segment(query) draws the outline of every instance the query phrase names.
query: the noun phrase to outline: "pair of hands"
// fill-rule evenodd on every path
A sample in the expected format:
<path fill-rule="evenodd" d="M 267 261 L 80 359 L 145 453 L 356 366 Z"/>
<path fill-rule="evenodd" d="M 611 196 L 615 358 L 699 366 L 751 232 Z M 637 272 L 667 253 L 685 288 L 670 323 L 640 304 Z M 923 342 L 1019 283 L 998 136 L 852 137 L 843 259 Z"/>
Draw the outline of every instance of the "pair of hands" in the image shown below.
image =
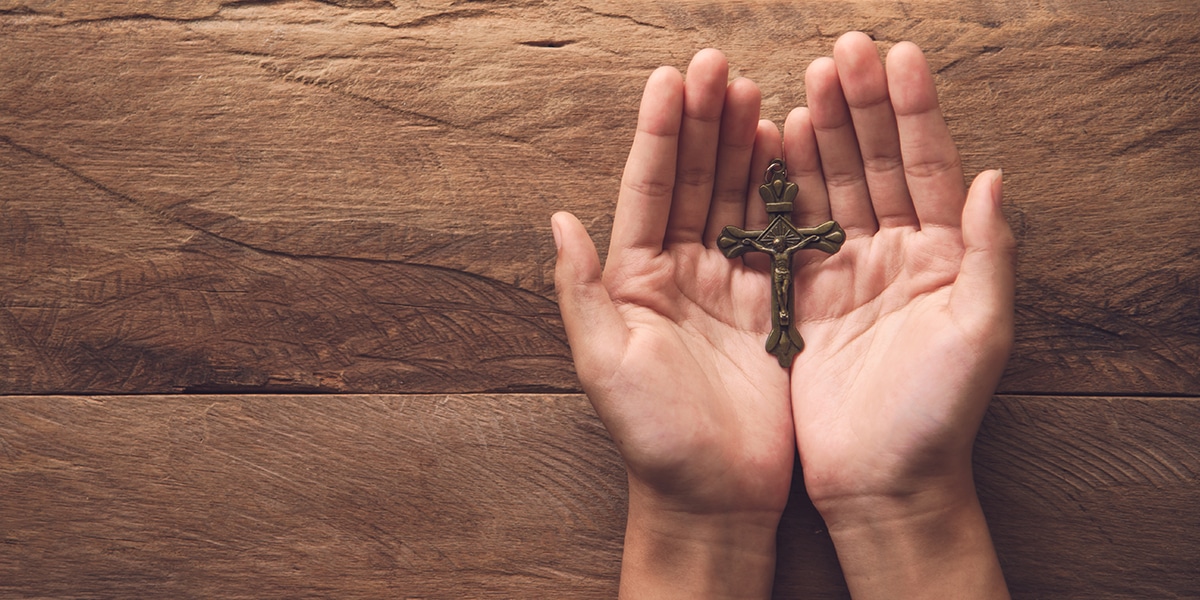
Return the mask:
<path fill-rule="evenodd" d="M 605 268 L 579 220 L 557 213 L 552 222 L 558 253 L 555 285 L 580 380 L 628 466 L 630 507 L 621 585 L 622 597 L 769 597 L 774 567 L 775 530 L 788 497 L 797 450 L 809 496 L 825 519 L 854 597 L 931 597 L 1004 596 L 1004 586 L 974 489 L 970 462 L 972 443 L 1011 346 L 1014 241 L 1001 211 L 1000 172 L 982 172 L 968 191 L 955 145 L 942 116 L 927 63 L 917 46 L 901 42 L 881 62 L 872 39 L 853 32 L 838 40 L 832 57 L 815 60 L 805 74 L 809 106 L 790 112 L 781 135 L 775 125 L 759 119 L 760 93 L 753 81 L 728 79 L 727 60 L 714 49 L 697 53 L 684 77 L 672 67 L 656 69 L 646 85 L 633 144 L 622 180 Z M 795 320 L 807 346 L 787 371 L 762 347 L 770 328 L 770 260 L 760 254 L 729 261 L 715 246 L 724 225 L 761 230 L 768 218 L 757 192 L 768 162 L 782 156 L 799 191 L 792 221 L 804 227 L 835 218 L 848 233 L 840 253 L 798 252 L 793 262 Z"/>

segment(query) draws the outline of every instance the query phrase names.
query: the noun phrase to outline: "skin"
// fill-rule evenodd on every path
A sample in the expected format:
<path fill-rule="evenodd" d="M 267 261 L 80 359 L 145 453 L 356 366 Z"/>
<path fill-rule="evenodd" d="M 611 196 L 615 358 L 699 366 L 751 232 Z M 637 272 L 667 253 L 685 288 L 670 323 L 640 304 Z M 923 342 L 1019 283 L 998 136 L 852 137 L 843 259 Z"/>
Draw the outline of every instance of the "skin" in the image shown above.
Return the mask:
<path fill-rule="evenodd" d="M 774 570 L 774 533 L 789 493 L 795 448 L 787 373 L 761 346 L 769 325 L 770 279 L 766 271 L 728 260 L 714 247 L 719 221 L 743 222 L 751 170 L 762 171 L 780 144 L 779 133 L 758 135 L 759 89 L 744 78 L 727 84 L 728 66 L 721 53 L 707 49 L 693 59 L 686 84 L 677 70 L 666 66 L 652 73 L 643 96 L 637 129 L 618 198 L 607 264 L 602 272 L 593 244 L 576 218 L 561 212 L 551 221 L 559 247 L 556 282 L 568 337 L 582 383 L 627 465 L 630 501 L 621 586 L 621 597 L 761 597 L 768 595 Z"/>
<path fill-rule="evenodd" d="M 814 61 L 805 75 L 810 108 L 793 111 L 785 125 L 785 154 L 799 178 L 806 217 L 838 219 L 849 235 L 842 251 L 831 258 L 813 257 L 797 270 L 799 328 L 812 350 L 797 357 L 791 372 L 793 413 L 807 491 L 828 525 L 854 597 L 1008 597 L 974 487 L 970 459 L 975 436 L 1011 348 L 1013 323 L 1014 240 L 1000 209 L 1001 184 L 998 171 L 981 173 L 967 193 L 959 156 L 939 108 L 933 81 L 921 51 L 909 42 L 895 45 L 882 65 L 874 44 L 865 34 L 851 32 L 836 42 L 833 58 Z"/>
<path fill-rule="evenodd" d="M 839 39 L 832 59 L 815 60 L 805 77 L 810 105 L 789 114 L 782 138 L 774 124 L 759 120 L 760 90 L 747 79 L 728 82 L 727 60 L 717 50 L 700 51 L 689 65 L 686 80 L 672 67 L 659 68 L 648 80 L 617 203 L 607 263 L 602 270 L 594 246 L 577 218 L 562 212 L 551 219 L 558 251 L 555 286 L 581 382 L 627 465 L 630 500 L 621 582 L 622 598 L 769 598 L 775 565 L 775 532 L 790 489 L 794 455 L 799 450 L 807 491 L 828 525 L 854 597 L 1007 597 L 971 477 L 970 452 L 980 421 L 1007 357 L 1012 335 L 1013 239 L 1000 210 L 999 172 L 981 173 L 967 193 L 958 154 L 940 112 L 928 67 L 916 46 L 899 43 L 882 64 L 872 41 L 857 32 Z M 769 160 L 785 155 L 791 180 L 801 186 L 793 221 L 805 226 L 836 218 L 849 236 L 838 255 L 802 251 L 793 259 L 795 319 L 807 346 L 787 371 L 762 346 L 770 323 L 770 259 L 761 255 L 728 261 L 714 245 L 723 225 L 760 229 L 768 218 L 756 191 Z"/>

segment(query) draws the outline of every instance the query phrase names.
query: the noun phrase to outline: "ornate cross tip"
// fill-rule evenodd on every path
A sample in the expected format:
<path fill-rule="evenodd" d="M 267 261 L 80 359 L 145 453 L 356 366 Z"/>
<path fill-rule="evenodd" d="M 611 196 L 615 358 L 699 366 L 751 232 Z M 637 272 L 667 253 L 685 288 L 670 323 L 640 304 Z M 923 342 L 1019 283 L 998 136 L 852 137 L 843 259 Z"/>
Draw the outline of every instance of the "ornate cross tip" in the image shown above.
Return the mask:
<path fill-rule="evenodd" d="M 795 356 L 803 350 L 804 342 L 795 327 L 793 312 L 791 257 L 797 250 L 812 248 L 834 255 L 845 241 L 845 232 L 836 222 L 831 220 L 814 227 L 798 228 L 789 220 L 799 186 L 786 180 L 786 166 L 782 160 L 776 158 L 769 165 L 759 191 L 771 220 L 764 230 L 750 231 L 727 225 L 718 237 L 717 244 L 727 258 L 736 258 L 748 252 L 763 252 L 772 258 L 772 329 L 766 340 L 766 351 L 776 356 L 782 367 L 789 368 Z"/>

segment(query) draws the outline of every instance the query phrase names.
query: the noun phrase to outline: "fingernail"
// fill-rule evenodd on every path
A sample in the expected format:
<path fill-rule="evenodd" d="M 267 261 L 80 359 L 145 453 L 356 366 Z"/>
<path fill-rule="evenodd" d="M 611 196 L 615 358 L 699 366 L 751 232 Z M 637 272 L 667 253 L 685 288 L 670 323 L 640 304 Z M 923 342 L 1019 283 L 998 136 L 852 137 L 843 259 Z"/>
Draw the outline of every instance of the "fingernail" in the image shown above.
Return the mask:
<path fill-rule="evenodd" d="M 562 246 L 560 228 L 557 219 L 552 217 L 551 222 L 552 233 L 557 251 L 561 252 Z"/>
<path fill-rule="evenodd" d="M 1002 204 L 1003 196 L 1003 173 L 1002 169 L 997 169 L 991 185 L 991 193 L 993 202 L 996 206 L 1000 206 Z"/>

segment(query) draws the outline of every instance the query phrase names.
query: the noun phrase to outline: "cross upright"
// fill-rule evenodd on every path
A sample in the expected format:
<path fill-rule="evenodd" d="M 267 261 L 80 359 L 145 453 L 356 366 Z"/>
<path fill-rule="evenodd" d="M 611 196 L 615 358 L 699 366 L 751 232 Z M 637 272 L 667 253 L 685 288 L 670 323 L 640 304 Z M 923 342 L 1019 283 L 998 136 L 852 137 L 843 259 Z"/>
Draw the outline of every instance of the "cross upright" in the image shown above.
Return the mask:
<path fill-rule="evenodd" d="M 766 350 L 776 356 L 781 366 L 790 368 L 793 358 L 804 348 L 804 342 L 795 327 L 793 315 L 791 256 L 800 249 L 813 248 L 832 254 L 838 251 L 845 239 L 845 232 L 833 219 L 815 227 L 799 228 L 792 224 L 790 217 L 799 186 L 786 180 L 786 166 L 782 160 L 775 158 L 766 169 L 765 183 L 758 189 L 771 220 L 764 230 L 750 231 L 731 226 L 725 226 L 717 240 L 717 245 L 727 258 L 736 258 L 748 252 L 762 252 L 772 257 L 772 329 L 766 341 Z"/>

